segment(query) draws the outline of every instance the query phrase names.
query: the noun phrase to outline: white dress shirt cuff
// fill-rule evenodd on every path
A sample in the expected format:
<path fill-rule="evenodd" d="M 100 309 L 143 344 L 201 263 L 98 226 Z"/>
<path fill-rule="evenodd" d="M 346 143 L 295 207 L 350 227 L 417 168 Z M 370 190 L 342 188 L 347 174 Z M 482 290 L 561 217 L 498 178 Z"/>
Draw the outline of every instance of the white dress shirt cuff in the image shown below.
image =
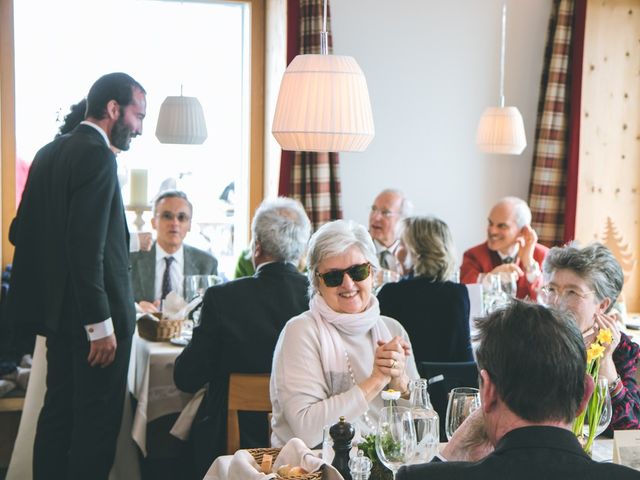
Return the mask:
<path fill-rule="evenodd" d="M 109 318 L 103 322 L 87 325 L 85 325 L 85 329 L 87 333 L 88 340 L 93 341 L 101 339 L 109 336 L 114 333 L 113 323 L 111 318 Z"/>
<path fill-rule="evenodd" d="M 134 233 L 130 235 L 130 241 L 129 250 L 131 253 L 140 251 L 140 242 L 138 233 Z"/>

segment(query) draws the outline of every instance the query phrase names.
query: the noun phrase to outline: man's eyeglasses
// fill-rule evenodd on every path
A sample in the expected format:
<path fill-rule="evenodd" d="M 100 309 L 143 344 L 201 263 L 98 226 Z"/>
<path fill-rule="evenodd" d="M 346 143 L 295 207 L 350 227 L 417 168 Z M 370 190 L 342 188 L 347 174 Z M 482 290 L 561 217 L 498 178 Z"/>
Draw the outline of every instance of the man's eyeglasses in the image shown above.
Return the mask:
<path fill-rule="evenodd" d="M 164 211 L 158 214 L 158 215 L 161 220 L 172 221 L 176 218 L 178 222 L 183 223 L 187 222 L 191 219 L 190 215 L 183 212 L 180 212 L 176 214 L 168 211 Z"/>
<path fill-rule="evenodd" d="M 372 206 L 371 207 L 371 212 L 370 210 L 371 215 L 376 215 L 374 214 L 379 213 L 381 215 L 386 218 L 388 218 L 401 214 L 398 212 L 394 212 L 390 210 L 386 209 L 380 209 L 374 205 Z"/>
<path fill-rule="evenodd" d="M 342 283 L 345 272 L 354 282 L 359 282 L 368 278 L 371 272 L 371 267 L 370 262 L 358 265 L 354 265 L 346 269 L 340 270 L 331 270 L 325 273 L 316 272 L 316 276 L 321 277 L 327 287 L 339 287 Z"/>
<path fill-rule="evenodd" d="M 544 298 L 545 303 L 552 304 L 559 300 L 567 304 L 576 304 L 581 300 L 587 298 L 589 294 L 594 293 L 595 292 L 591 290 L 584 292 L 571 288 L 561 289 L 552 285 L 546 285 L 541 288 L 541 292 Z"/>

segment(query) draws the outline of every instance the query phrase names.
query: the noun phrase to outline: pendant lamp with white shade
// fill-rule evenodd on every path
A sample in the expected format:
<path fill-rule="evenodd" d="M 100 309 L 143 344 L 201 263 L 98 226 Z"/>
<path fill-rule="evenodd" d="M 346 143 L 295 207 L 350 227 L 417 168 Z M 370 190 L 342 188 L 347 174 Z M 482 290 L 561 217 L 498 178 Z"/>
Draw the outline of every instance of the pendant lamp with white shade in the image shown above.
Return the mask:
<path fill-rule="evenodd" d="M 502 18 L 501 54 L 500 61 L 500 86 L 499 107 L 489 107 L 485 109 L 479 123 L 476 135 L 476 143 L 481 151 L 488 153 L 503 154 L 513 154 L 518 155 L 522 153 L 526 146 L 526 137 L 522 115 L 516 106 L 505 106 L 504 91 L 504 72 L 506 29 L 506 4 L 503 2 Z"/>
<path fill-rule="evenodd" d="M 162 103 L 159 114 L 156 129 L 156 136 L 161 143 L 168 144 L 202 144 L 206 139 L 208 135 L 203 109 L 199 101 L 196 97 L 183 96 L 181 87 L 181 96 L 168 96 Z"/>
<path fill-rule="evenodd" d="M 283 150 L 314 152 L 335 152 L 364 151 L 373 139 L 375 133 L 370 101 L 365 76 L 353 56 L 328 55 L 327 12 L 327 0 L 324 0 L 323 29 L 321 33 L 321 54 L 304 54 L 296 56 L 285 71 L 280 88 L 271 132 Z"/>

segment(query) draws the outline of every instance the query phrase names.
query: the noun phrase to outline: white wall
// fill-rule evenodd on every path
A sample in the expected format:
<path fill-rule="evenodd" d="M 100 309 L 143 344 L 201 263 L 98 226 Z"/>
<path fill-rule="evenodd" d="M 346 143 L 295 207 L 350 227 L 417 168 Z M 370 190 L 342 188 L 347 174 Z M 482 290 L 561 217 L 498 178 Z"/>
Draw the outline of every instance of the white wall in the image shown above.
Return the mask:
<path fill-rule="evenodd" d="M 539 87 L 551 0 L 508 0 L 505 81 L 506 104 L 518 106 L 523 116 L 529 144 L 521 156 L 481 154 L 475 146 L 475 131 L 483 108 L 498 105 L 501 0 L 331 0 L 334 53 L 354 56 L 366 75 L 374 115 L 376 136 L 365 153 L 341 154 L 341 168 L 344 216 L 366 224 L 370 205 L 377 192 L 386 187 L 400 188 L 414 201 L 416 214 L 435 214 L 450 225 L 460 257 L 465 249 L 484 240 L 487 213 L 491 205 L 503 195 L 516 195 L 526 199 L 528 192 Z"/>

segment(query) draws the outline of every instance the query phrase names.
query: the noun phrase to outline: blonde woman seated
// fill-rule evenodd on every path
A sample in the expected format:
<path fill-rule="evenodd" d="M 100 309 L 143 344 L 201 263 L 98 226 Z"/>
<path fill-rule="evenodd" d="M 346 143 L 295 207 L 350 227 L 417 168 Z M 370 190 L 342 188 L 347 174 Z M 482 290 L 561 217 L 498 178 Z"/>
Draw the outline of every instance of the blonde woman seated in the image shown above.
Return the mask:
<path fill-rule="evenodd" d="M 470 342 L 469 311 L 470 306 L 468 292 L 465 285 L 449 281 L 453 275 L 456 268 L 453 242 L 449 227 L 442 221 L 433 217 L 411 217 L 403 220 L 403 229 L 398 250 L 399 258 L 405 269 L 406 276 L 399 282 L 386 284 L 378 294 L 381 312 L 398 320 L 407 331 L 414 345 L 414 354 L 417 362 L 427 361 L 436 362 L 460 362 L 473 360 Z"/>
<path fill-rule="evenodd" d="M 294 437 L 300 438 L 311 448 L 319 445 L 323 438 L 323 426 L 336 423 L 342 415 L 363 434 L 371 433 L 377 426 L 378 412 L 384 405 L 379 393 L 386 388 L 399 390 L 408 398 L 407 383 L 418 376 L 407 333 L 397 321 L 380 315 L 378 301 L 372 293 L 373 273 L 379 267 L 372 240 L 364 227 L 352 222 L 340 220 L 323 225 L 310 239 L 307 261 L 310 289 L 309 310 L 289 321 L 281 333 L 275 349 L 270 387 L 273 410 L 272 432 L 272 445 L 278 447 Z"/>

